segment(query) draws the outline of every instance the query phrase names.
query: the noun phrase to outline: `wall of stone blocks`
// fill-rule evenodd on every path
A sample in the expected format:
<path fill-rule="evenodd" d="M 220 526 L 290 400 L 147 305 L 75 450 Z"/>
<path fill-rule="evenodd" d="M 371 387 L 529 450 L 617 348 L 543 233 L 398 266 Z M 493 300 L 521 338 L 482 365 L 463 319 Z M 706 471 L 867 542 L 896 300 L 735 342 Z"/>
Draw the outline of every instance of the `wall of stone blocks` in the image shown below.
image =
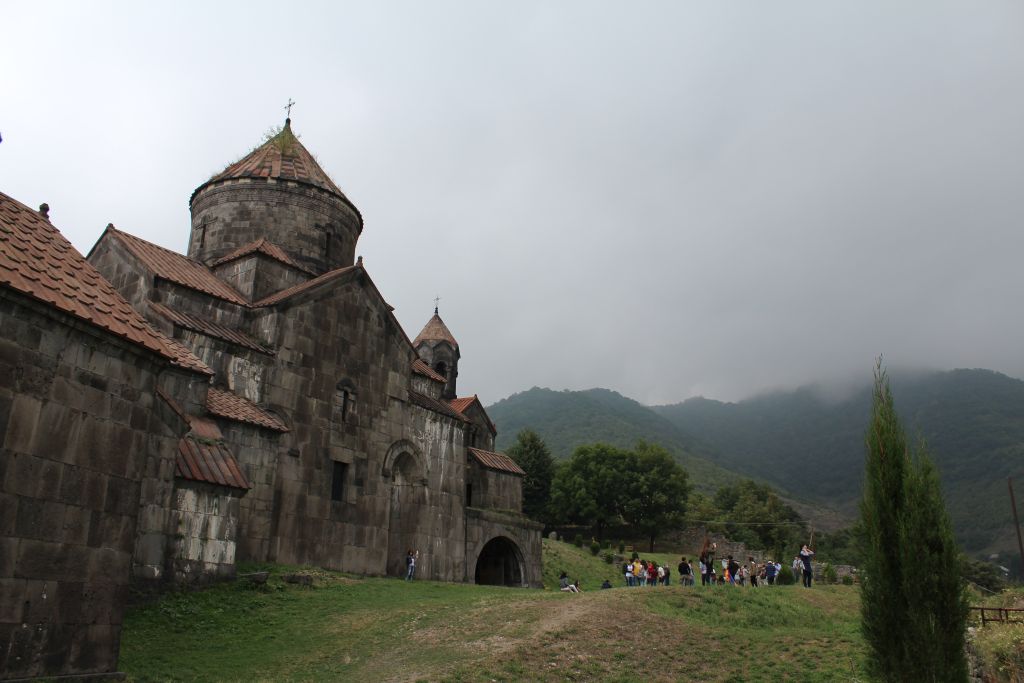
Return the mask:
<path fill-rule="evenodd" d="M 182 585 L 200 585 L 235 576 L 236 538 L 241 497 L 245 492 L 238 489 L 179 479 L 175 485 L 172 508 L 173 540 L 173 570 L 175 583 Z"/>
<path fill-rule="evenodd" d="M 510 511 L 518 513 L 522 512 L 522 477 L 518 475 L 486 468 L 474 460 L 470 461 L 468 478 L 472 485 L 472 507 Z"/>
<path fill-rule="evenodd" d="M 258 301 L 270 295 L 309 280 L 312 276 L 260 253 L 255 252 L 247 256 L 215 267 L 214 271 L 217 276 L 232 286 L 250 300 Z"/>
<path fill-rule="evenodd" d="M 153 410 L 159 361 L 115 338 L 4 290 L 0 290 L 0 571 L 0 671 L 11 677 L 112 672 L 116 667 L 122 616 L 127 594 L 143 477 L 150 452 L 173 448 L 175 439 L 162 437 L 166 430 Z"/>
<path fill-rule="evenodd" d="M 465 517 L 466 549 L 466 572 L 465 581 L 474 582 L 476 564 L 485 545 L 495 538 L 505 538 L 511 541 L 518 550 L 524 585 L 536 588 L 543 588 L 543 583 L 541 559 L 542 541 L 541 532 L 543 527 L 540 523 L 530 520 L 523 515 L 475 508 L 467 508 Z"/>
<path fill-rule="evenodd" d="M 361 231 L 361 220 L 351 204 L 331 193 L 303 183 L 270 179 L 240 179 L 218 182 L 201 189 L 191 201 L 192 227 L 188 253 L 190 257 L 209 264 L 240 247 L 262 238 L 280 246 L 296 260 L 317 274 L 353 264 L 356 241 Z M 330 247 L 326 241 L 327 235 L 331 237 Z"/>

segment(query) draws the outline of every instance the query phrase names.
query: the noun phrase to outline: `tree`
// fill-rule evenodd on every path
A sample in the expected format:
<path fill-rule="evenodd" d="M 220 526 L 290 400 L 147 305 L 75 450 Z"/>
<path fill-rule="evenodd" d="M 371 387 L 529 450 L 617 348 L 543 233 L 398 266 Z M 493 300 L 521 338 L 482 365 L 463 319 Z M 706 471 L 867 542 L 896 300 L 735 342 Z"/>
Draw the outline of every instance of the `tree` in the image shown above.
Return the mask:
<path fill-rule="evenodd" d="M 654 552 L 655 539 L 660 531 L 681 527 L 684 522 L 689 488 L 687 473 L 663 447 L 640 441 L 628 458 L 629 482 L 625 489 L 628 497 L 624 506 L 624 519 L 649 539 L 649 551 Z"/>
<path fill-rule="evenodd" d="M 922 445 L 911 456 L 895 407 L 888 379 L 879 362 L 875 369 L 872 415 L 866 438 L 867 452 L 861 515 L 864 570 L 861 586 L 862 629 L 874 656 L 868 658 L 874 674 L 884 681 L 964 681 L 967 675 L 964 647 L 967 608 L 960 563 L 949 519 L 942 498 L 937 473 Z"/>
<path fill-rule="evenodd" d="M 599 538 L 603 538 L 603 531 L 606 526 L 621 519 L 629 480 L 629 452 L 604 444 L 578 446 L 569 460 L 564 462 L 558 469 L 553 480 L 551 492 L 551 513 L 558 520 L 572 523 L 593 525 Z"/>
<path fill-rule="evenodd" d="M 549 449 L 541 438 L 532 430 L 524 429 L 518 433 L 516 443 L 507 450 L 507 454 L 526 472 L 522 485 L 523 504 L 523 513 L 529 517 L 541 521 L 547 521 L 549 516 L 547 508 L 549 503 L 552 483 L 556 469 L 554 460 Z"/>

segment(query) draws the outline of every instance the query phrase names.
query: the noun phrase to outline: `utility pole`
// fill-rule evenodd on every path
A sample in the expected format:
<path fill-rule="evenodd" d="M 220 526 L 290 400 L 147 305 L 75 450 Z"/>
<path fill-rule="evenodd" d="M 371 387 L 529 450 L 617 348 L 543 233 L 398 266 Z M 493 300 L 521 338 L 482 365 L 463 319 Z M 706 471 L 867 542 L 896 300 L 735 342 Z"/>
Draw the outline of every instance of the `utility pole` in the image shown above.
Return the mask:
<path fill-rule="evenodd" d="M 1024 575 L 1024 541 L 1022 541 L 1021 530 L 1012 483 L 1012 477 L 1008 477 L 1008 484 L 1009 492 L 1018 542 L 1019 550 L 1021 558 L 1021 574 Z"/>

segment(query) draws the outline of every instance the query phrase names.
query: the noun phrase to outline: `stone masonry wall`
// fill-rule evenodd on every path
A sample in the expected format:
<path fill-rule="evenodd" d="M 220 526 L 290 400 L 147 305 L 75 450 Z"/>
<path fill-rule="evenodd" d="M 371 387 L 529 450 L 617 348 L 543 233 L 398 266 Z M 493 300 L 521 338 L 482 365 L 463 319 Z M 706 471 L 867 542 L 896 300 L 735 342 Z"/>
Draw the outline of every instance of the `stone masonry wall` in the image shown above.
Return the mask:
<path fill-rule="evenodd" d="M 361 222 L 351 205 L 336 195 L 312 186 L 292 181 L 245 178 L 214 183 L 200 190 L 191 201 L 192 227 L 188 255 L 209 265 L 221 257 L 262 237 L 278 245 L 299 262 L 317 274 L 354 264 L 356 242 L 361 230 Z"/>
<path fill-rule="evenodd" d="M 235 575 L 236 536 L 239 513 L 240 491 L 226 487 L 178 479 L 175 487 L 172 517 L 175 530 L 174 537 L 173 570 L 176 583 L 185 585 L 206 583 L 216 579 L 230 578 Z"/>
<path fill-rule="evenodd" d="M 115 670 L 140 500 L 140 485 L 149 452 L 172 448 L 175 440 L 154 413 L 154 387 L 160 366 L 152 358 L 91 327 L 0 289 L 0 552 L 0 671 L 6 677 L 101 673 Z"/>
<path fill-rule="evenodd" d="M 468 477 L 473 486 L 472 495 L 472 507 L 511 511 L 518 513 L 522 511 L 522 477 L 514 474 L 500 472 L 483 467 L 474 461 L 470 461 Z"/>

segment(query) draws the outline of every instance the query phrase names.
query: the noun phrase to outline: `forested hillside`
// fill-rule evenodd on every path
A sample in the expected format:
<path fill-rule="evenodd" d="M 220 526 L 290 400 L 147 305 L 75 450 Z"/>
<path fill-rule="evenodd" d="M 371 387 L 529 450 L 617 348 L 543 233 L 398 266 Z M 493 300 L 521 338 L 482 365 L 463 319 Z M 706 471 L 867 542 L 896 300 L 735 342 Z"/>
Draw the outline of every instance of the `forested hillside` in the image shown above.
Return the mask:
<path fill-rule="evenodd" d="M 813 501 L 845 511 L 852 519 L 859 497 L 864 454 L 864 435 L 870 408 L 868 377 L 863 387 L 838 400 L 808 388 L 770 394 L 736 403 L 726 403 L 700 398 L 673 405 L 649 408 L 604 388 L 575 392 L 533 388 L 487 408 L 499 428 L 498 448 L 507 448 L 521 428 L 532 428 L 545 440 L 557 458 L 565 458 L 581 443 L 605 442 L 628 449 L 640 438 L 666 447 L 688 469 L 695 484 L 704 491 L 736 480 L 737 475 L 761 479 L 797 501 Z M 1006 484 L 1007 475 L 1021 475 L 1021 493 L 1024 497 L 1024 382 L 988 370 L 956 370 L 915 375 L 892 373 L 892 387 L 899 412 L 909 435 L 923 435 L 941 472 L 946 497 L 960 541 L 965 550 L 977 554 L 1016 548 Z"/>
<path fill-rule="evenodd" d="M 699 490 L 714 491 L 719 486 L 739 480 L 740 476 L 716 465 L 713 451 L 676 427 L 671 421 L 633 400 L 607 389 L 593 389 L 586 391 L 556 391 L 535 387 L 487 407 L 488 414 L 498 427 L 497 449 L 504 450 L 513 443 L 518 432 L 525 428 L 533 429 L 542 437 L 556 459 L 566 459 L 578 445 L 600 442 L 623 448 L 632 448 L 640 439 L 663 446 L 688 470 L 692 482 Z"/>
<path fill-rule="evenodd" d="M 951 514 L 962 546 L 972 552 L 1007 550 L 1015 547 L 1006 482 L 1007 475 L 1024 474 L 1024 382 L 988 370 L 955 370 L 949 372 L 892 376 L 892 386 L 897 407 L 909 435 L 922 435 L 939 469 Z M 828 400 L 812 389 L 775 393 L 732 404 L 697 398 L 676 405 L 655 407 L 654 411 L 672 421 L 677 427 L 714 446 L 724 467 L 765 479 L 800 498 L 817 500 L 853 511 L 859 496 L 864 453 L 864 435 L 870 408 L 870 390 L 867 384 L 843 400 Z"/>

